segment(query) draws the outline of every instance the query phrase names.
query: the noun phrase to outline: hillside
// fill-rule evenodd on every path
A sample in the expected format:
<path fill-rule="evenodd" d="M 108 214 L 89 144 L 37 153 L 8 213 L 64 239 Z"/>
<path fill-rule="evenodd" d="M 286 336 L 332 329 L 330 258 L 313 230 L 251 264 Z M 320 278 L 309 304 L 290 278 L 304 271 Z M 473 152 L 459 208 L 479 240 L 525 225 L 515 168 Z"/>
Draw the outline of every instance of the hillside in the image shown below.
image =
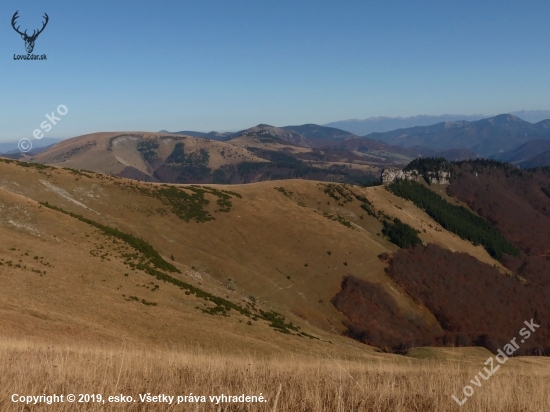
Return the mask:
<path fill-rule="evenodd" d="M 177 132 L 173 132 L 173 134 L 176 134 L 188 136 L 206 138 L 212 140 L 225 141 L 229 140 L 233 137 L 233 133 L 229 132 L 221 133 L 213 131 L 208 133 L 192 131 L 181 131 Z M 164 130 L 159 133 L 171 133 Z"/>
<path fill-rule="evenodd" d="M 468 149 L 449 149 L 444 151 L 433 154 L 442 157 L 449 161 L 457 161 L 474 159 L 478 158 L 478 155 L 472 151 Z"/>
<path fill-rule="evenodd" d="M 129 133 L 99 133 L 77 137 L 63 141 L 50 149 L 33 157 L 32 161 L 49 164 L 60 164 L 64 167 L 85 169 L 120 176 L 152 181 L 185 181 L 189 179 L 200 181 L 211 176 L 212 169 L 216 170 L 223 166 L 230 166 L 245 162 L 261 163 L 266 161 L 255 156 L 247 150 L 222 142 L 212 141 L 207 139 L 168 134 L 128 132 Z"/>
<path fill-rule="evenodd" d="M 402 352 L 416 346 L 481 345 L 493 351 L 513 332 L 520 318 L 541 317 L 550 312 L 547 302 L 550 295 L 543 273 L 549 272 L 547 255 L 550 248 L 550 177 L 545 170 L 522 172 L 512 166 L 491 161 L 449 163 L 442 159 L 417 159 L 405 168 L 410 180 L 370 188 L 302 180 L 268 181 L 249 185 L 173 186 L 134 181 L 88 172 L 5 160 L 0 165 L 4 210 L 2 224 L 7 229 L 5 242 L 11 242 L 0 261 L 12 271 L 27 271 L 30 276 L 58 273 L 71 288 L 83 287 L 92 277 L 91 285 L 103 282 L 101 291 L 120 308 L 130 302 L 176 311 L 191 310 L 190 318 L 202 313 L 228 315 L 240 324 L 256 318 L 265 328 L 297 336 L 303 333 L 329 340 L 331 334 L 346 335 L 389 352 Z M 502 304 L 503 296 L 516 315 L 512 323 L 498 317 L 489 325 L 479 317 Z M 527 355 L 549 348 L 549 330 L 543 329 L 521 351 Z M 173 300 L 165 301 L 159 287 L 169 292 L 165 299 L 173 299 L 182 289 L 189 298 L 176 307 Z M 67 262 L 55 249 L 57 242 L 77 257 Z M 451 184 L 440 185 L 431 178 L 444 171 Z M 76 301 L 62 297 L 61 307 L 77 316 L 71 307 Z M 457 311 L 454 295 L 460 295 L 467 310 Z M 412 273 L 429 289 L 429 294 L 410 278 Z M 164 332 L 157 333 L 159 341 L 174 339 Z M 45 252 L 33 254 L 28 244 Z M 38 247 L 43 236 L 53 239 Z M 121 141 L 110 137 L 114 149 Z M 131 325 L 146 330 L 151 324 Z M 131 336 L 132 332 L 123 327 L 124 335 Z M 485 293 L 484 301 L 474 297 Z M 117 335 L 107 331 L 106 339 Z M 377 301 L 367 299 L 375 293 Z"/>
<path fill-rule="evenodd" d="M 272 140 L 293 146 L 304 147 L 308 147 L 306 138 L 300 134 L 288 129 L 276 127 L 264 124 L 260 124 L 256 126 L 234 134 L 231 139 L 242 137 L 252 136 L 271 141 Z"/>
<path fill-rule="evenodd" d="M 418 145 L 439 151 L 443 151 L 451 149 L 468 149 L 484 157 L 488 157 L 497 153 L 512 150 L 533 139 L 546 139 L 550 138 L 549 120 L 545 120 L 538 123 L 532 124 L 512 115 L 503 115 L 471 122 L 466 121 L 446 122 L 428 126 L 420 126 L 396 130 L 383 133 L 373 133 L 368 135 L 369 138 L 380 140 L 390 144 L 405 147 L 412 147 Z"/>
<path fill-rule="evenodd" d="M 185 324 L 208 321 L 214 325 L 228 321 L 237 326 L 225 329 L 223 341 L 237 343 L 243 327 L 257 325 L 260 336 L 277 331 L 298 338 L 317 337 L 320 344 L 346 335 L 393 353 L 420 345 L 478 344 L 493 349 L 511 327 L 495 321 L 491 330 L 470 314 L 471 324 L 459 325 L 446 321 L 454 311 L 448 296 L 436 292 L 429 301 L 402 278 L 401 266 L 409 271 L 418 266 L 433 290 L 437 290 L 442 258 L 456 269 L 448 274 L 466 296 L 475 296 L 472 283 L 459 280 L 474 273 L 477 280 L 487 277 L 503 285 L 501 292 L 487 297 L 507 296 L 527 278 L 527 290 L 509 301 L 513 306 L 526 299 L 543 315 L 548 310 L 543 302 L 547 293 L 539 275 L 524 276 L 528 271 L 516 257 L 494 252 L 481 233 L 472 238 L 448 224 L 447 218 L 424 206 L 419 208 L 382 187 L 361 188 L 354 186 L 299 180 L 263 182 L 250 185 L 216 186 L 171 186 L 133 181 L 90 172 L 8 161 L 0 162 L 5 248 L 1 261 L 8 271 L 5 276 L 29 276 L 26 291 L 19 291 L 14 277 L 3 291 L 7 302 L 23 302 L 38 313 L 50 313 L 45 319 L 58 319 L 51 324 L 40 316 L 31 322 L 36 331 L 71 330 L 73 321 L 91 323 L 105 341 L 116 341 L 120 335 L 130 338 L 147 336 L 155 342 L 174 342 L 183 324 L 176 323 L 185 314 Z M 483 224 L 475 221 L 485 216 L 475 205 L 470 207 L 483 216 L 472 215 L 476 232 L 484 227 L 491 239 L 496 236 L 491 224 L 524 253 L 533 254 L 532 267 L 541 268 L 538 258 L 548 243 L 542 234 L 550 222 L 539 221 L 538 248 L 508 232 L 492 214 Z M 525 198 L 544 212 L 548 199 L 539 186 L 546 182 L 543 174 L 533 181 L 534 198 Z M 153 324 L 155 317 L 144 316 L 138 323 L 121 320 L 140 309 L 167 319 L 167 330 Z M 35 296 L 52 277 L 63 286 L 55 296 L 36 301 Z M 84 301 L 95 302 L 93 314 L 64 294 L 85 287 Z M 20 313 L 13 304 L 4 307 L 5 319 L 15 335 Z M 525 350 L 525 354 L 548 344 L 547 332 L 541 332 Z M 468 303 L 469 310 L 481 314 L 487 312 L 477 301 Z M 72 334 L 86 340 L 86 331 L 75 329 Z M 380 298 L 379 304 L 364 299 L 374 293 Z M 188 338 L 202 340 L 208 335 L 193 334 Z M 516 214 L 530 206 L 518 203 Z M 513 231 L 532 227 L 527 221 Z M 517 315 L 530 315 L 518 306 Z M 67 249 L 74 259 L 64 259 Z M 429 302 L 441 298 L 436 308 Z M 455 180 L 449 188 L 460 187 Z M 354 295 L 363 289 L 361 299 Z M 488 334 L 491 340 L 479 338 Z"/>
<path fill-rule="evenodd" d="M 390 398 L 415 406 L 420 398 L 428 410 L 449 410 L 449 395 L 485 361 L 489 351 L 450 347 L 478 345 L 493 350 L 516 333 L 524 318 L 545 318 L 548 308 L 546 237 L 550 204 L 550 179 L 543 170 L 522 176 L 472 163 L 459 164 L 450 188 L 479 220 L 482 216 L 521 249 L 520 257 L 505 256 L 496 261 L 482 245 L 476 245 L 452 232 L 440 218 L 379 186 L 369 188 L 303 180 L 270 181 L 244 185 L 171 185 L 140 182 L 92 172 L 0 159 L 0 315 L 3 337 L 0 353 L 5 378 L 19 382 L 22 371 L 33 380 L 12 387 L 18 391 L 62 391 L 62 383 L 70 380 L 78 391 L 95 384 L 99 376 L 113 376 L 119 384 L 94 391 L 127 392 L 142 380 L 154 378 L 167 391 L 191 383 L 180 368 L 202 379 L 192 381 L 193 390 L 208 393 L 211 387 L 268 394 L 271 407 L 278 391 L 283 390 L 282 410 L 294 411 L 294 396 L 313 410 L 334 410 L 341 399 L 329 395 L 321 406 L 310 391 L 321 385 L 331 393 L 342 385 L 349 391 L 360 381 L 363 395 L 382 389 L 379 381 L 408 384 L 415 392 L 398 390 L 368 400 L 385 411 Z M 533 225 L 526 220 L 506 224 L 504 214 L 488 214 L 461 191 L 463 186 L 484 190 L 488 181 L 499 191 L 511 184 L 506 204 L 512 204 L 512 213 L 532 207 L 539 211 L 537 241 L 522 241 Z M 548 370 L 544 360 L 510 359 L 511 375 Z M 548 347 L 547 324 L 517 354 L 536 354 Z M 446 185 L 416 183 L 450 203 L 459 204 L 445 193 Z M 14 410 L 6 390 L 0 391 L 0 408 Z M 38 359 L 50 359 L 52 366 L 29 370 L 27 365 L 38 365 Z M 489 390 L 471 403 L 477 406 L 496 394 Z M 404 248 L 403 239 L 419 239 L 414 248 Z M 455 374 L 447 372 L 457 361 L 465 368 Z M 516 384 L 505 374 L 500 374 L 501 383 Z M 344 404 L 356 407 L 359 401 L 352 396 Z M 436 400 L 426 381 L 438 387 Z M 506 405 L 517 405 L 513 398 L 501 398 Z M 56 367 L 71 358 L 72 368 Z M 286 375 L 297 382 L 277 383 Z"/>
<path fill-rule="evenodd" d="M 236 184 L 282 179 L 293 179 L 297 178 L 358 184 L 366 184 L 376 181 L 381 168 L 388 165 L 403 166 L 415 157 L 416 152 L 367 139 L 354 138 L 343 141 L 330 140 L 324 145 L 312 145 L 322 140 L 309 139 L 290 130 L 262 125 L 232 135 L 232 139 L 224 142 L 202 137 L 195 137 L 176 134 L 135 132 L 115 133 L 99 133 L 77 137 L 62 142 L 37 155 L 23 156 L 22 160 L 88 170 L 101 173 L 153 182 L 178 183 L 203 183 Z"/>
<path fill-rule="evenodd" d="M 292 131 L 297 133 L 303 136 L 308 139 L 319 140 L 342 140 L 350 138 L 358 137 L 358 136 L 340 129 L 312 124 L 304 124 L 306 125 L 293 126 L 289 126 L 283 127 L 283 129 Z"/>
<path fill-rule="evenodd" d="M 138 182 L 87 172 L 6 161 L 0 163 L 3 238 L 2 265 L 5 278 L 3 316 L 11 334 L 20 335 L 16 326 L 23 315 L 17 307 L 32 308 L 37 317 L 29 317 L 28 336 L 47 334 L 55 330 L 73 330 L 72 335 L 86 340 L 87 331 L 73 325 L 88 323 L 105 340 L 117 340 L 119 336 L 146 336 L 156 342 L 173 342 L 183 331 L 179 319 L 184 315 L 187 322 L 225 322 L 223 317 L 212 317 L 209 313 L 227 312 L 236 326 L 229 328 L 227 339 L 236 341 L 249 320 L 225 302 L 211 304 L 198 292 L 178 282 L 183 282 L 248 309 L 275 310 L 306 332 L 330 340 L 332 334 L 343 335 L 345 318 L 330 302 L 338 292 L 343 278 L 350 274 L 369 282 L 380 284 L 404 312 L 410 314 L 435 334 L 440 330 L 433 315 L 398 291 L 399 287 L 384 275 L 385 263 L 376 257 L 383 253 L 392 253 L 398 248 L 381 235 L 383 216 L 396 217 L 420 230 L 421 240 L 466 253 L 492 265 L 499 265 L 485 250 L 444 231 L 422 211 L 409 207 L 382 187 L 362 188 L 305 181 L 266 182 L 236 186 L 183 186 L 179 188 Z M 130 238 L 108 232 L 109 226 L 147 242 L 155 252 L 135 248 Z M 48 285 L 54 278 L 57 290 L 54 295 L 37 293 Z M 140 311 L 150 314 L 135 322 L 123 320 Z M 270 332 L 269 325 L 257 314 L 261 334 Z M 157 315 L 167 319 L 168 328 L 153 323 Z M 95 308 L 92 312 L 78 303 L 83 299 Z M 82 288 L 79 298 L 66 295 Z M 19 289 L 21 276 L 26 279 L 24 289 Z M 380 211 L 380 216 L 371 215 L 373 210 Z M 198 334 L 188 339 L 202 339 Z"/>
<path fill-rule="evenodd" d="M 449 163 L 441 159 L 418 159 L 408 165 L 402 177 L 387 186 L 388 190 L 421 208 L 448 231 L 482 246 L 507 269 L 505 273 L 512 278 L 504 280 L 495 268 L 460 254 L 440 249 L 436 246 L 416 247 L 401 251 L 388 259 L 390 265 L 386 273 L 416 300 L 424 303 L 437 318 L 439 323 L 445 331 L 441 343 L 453 342 L 457 346 L 474 344 L 483 346 L 493 351 L 515 332 L 511 324 L 521 324 L 522 319 L 535 319 L 543 325 L 538 334 L 521 348 L 521 353 L 540 354 L 548 351 L 550 341 L 549 326 L 545 320 L 550 312 L 549 300 L 550 292 L 547 275 L 550 271 L 550 237 L 550 175 L 547 169 L 520 170 L 509 164 L 486 160 Z M 427 186 L 423 176 L 436 176 L 446 172 L 450 183 L 443 194 L 436 183 Z M 424 342 L 439 338 L 421 329 L 410 335 L 410 339 Z M 364 334 L 365 323 L 356 321 L 348 326 L 353 334 L 363 340 L 367 339 Z M 490 325 L 484 319 L 487 313 L 493 314 Z M 511 316 L 498 316 L 505 312 L 509 312 Z"/>
<path fill-rule="evenodd" d="M 534 139 L 512 150 L 496 154 L 490 157 L 493 159 L 517 165 L 523 162 L 527 164 L 537 156 L 542 154 L 550 150 L 550 140 L 538 139 Z M 546 166 L 548 164 L 535 164 L 537 165 L 522 167 L 523 168 Z"/>
<path fill-rule="evenodd" d="M 550 167 L 550 149 L 537 155 L 527 160 L 518 163 L 518 166 L 524 169 L 536 168 L 545 167 Z"/>

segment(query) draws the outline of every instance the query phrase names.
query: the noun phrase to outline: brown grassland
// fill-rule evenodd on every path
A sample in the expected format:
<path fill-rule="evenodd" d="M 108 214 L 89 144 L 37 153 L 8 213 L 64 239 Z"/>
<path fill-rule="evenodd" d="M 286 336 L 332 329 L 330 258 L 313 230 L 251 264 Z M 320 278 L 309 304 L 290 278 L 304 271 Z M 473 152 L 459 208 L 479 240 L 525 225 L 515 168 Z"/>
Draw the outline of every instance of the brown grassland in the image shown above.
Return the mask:
<path fill-rule="evenodd" d="M 341 412 L 356 411 L 385 412 L 402 411 L 441 412 L 458 410 L 496 412 L 547 411 L 550 407 L 550 386 L 548 362 L 538 359 L 511 359 L 498 371 L 460 408 L 450 397 L 454 393 L 461 399 L 462 388 L 478 371 L 487 354 L 478 349 L 417 350 L 419 358 L 375 357 L 361 361 L 343 358 L 287 355 L 281 356 L 237 355 L 225 353 L 208 353 L 198 349 L 181 351 L 76 345 L 50 347 L 22 341 L 3 341 L 0 350 L 0 410 L 5 411 L 177 411 L 314 411 Z M 122 394 L 131 396 L 138 401 L 133 403 L 63 403 L 27 407 L 9 401 L 12 394 L 62 394 L 99 393 L 105 397 Z M 139 395 L 148 393 L 178 396 L 205 395 L 208 402 L 184 403 L 178 405 L 139 403 Z M 265 395 L 266 403 L 210 403 L 208 395 Z"/>
<path fill-rule="evenodd" d="M 174 206 L 173 199 L 162 195 L 168 186 L 141 183 L 93 173 L 0 161 L 0 411 L 290 411 L 455 411 L 459 408 L 450 395 L 461 397 L 462 389 L 481 369 L 490 352 L 479 348 L 415 348 L 405 356 L 388 354 L 345 336 L 344 317 L 331 302 L 346 275 L 377 284 L 393 297 L 402 315 L 421 320 L 434 329 L 439 327 L 435 317 L 387 276 L 378 254 L 395 252 L 398 248 L 379 234 L 382 224 L 360 207 L 358 198 L 339 198 L 323 183 L 311 181 L 277 181 L 246 185 L 209 185 L 196 208 L 215 219 L 198 222 Z M 465 411 L 545 411 L 550 409 L 550 370 L 547 358 L 520 357 L 509 360 L 490 380 L 484 381 L 461 409 Z M 421 231 L 421 240 L 455 251 L 463 252 L 505 271 L 481 246 L 475 246 L 444 230 L 424 212 L 381 188 L 349 187 L 345 189 L 369 198 L 376 209 L 400 219 Z M 127 395 L 139 400 L 139 394 L 194 395 L 264 395 L 269 402 L 258 404 L 196 404 L 175 405 L 134 403 L 101 405 L 85 403 L 28 406 L 10 401 L 12 395 L 72 394 Z M 305 334 L 283 333 L 264 319 L 233 310 L 216 312 L 219 306 L 170 282 L 163 282 L 138 265 L 148 259 L 120 240 L 89 224 L 86 219 L 147 241 L 161 257 L 180 272 L 169 272 L 171 278 L 251 311 L 275 311 Z M 219 197 L 221 189 L 231 191 L 230 207 Z"/>

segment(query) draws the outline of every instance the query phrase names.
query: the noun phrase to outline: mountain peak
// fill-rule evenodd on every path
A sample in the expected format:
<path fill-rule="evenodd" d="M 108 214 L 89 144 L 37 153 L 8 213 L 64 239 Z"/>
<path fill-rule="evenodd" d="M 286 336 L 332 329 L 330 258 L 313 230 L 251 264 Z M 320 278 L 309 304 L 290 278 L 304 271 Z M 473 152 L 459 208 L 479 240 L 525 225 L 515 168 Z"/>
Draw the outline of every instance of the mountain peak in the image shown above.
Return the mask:
<path fill-rule="evenodd" d="M 486 120 L 493 121 L 495 125 L 496 124 L 508 123 L 512 122 L 523 123 L 530 123 L 523 120 L 518 117 L 511 114 L 501 114 L 488 119 Z"/>

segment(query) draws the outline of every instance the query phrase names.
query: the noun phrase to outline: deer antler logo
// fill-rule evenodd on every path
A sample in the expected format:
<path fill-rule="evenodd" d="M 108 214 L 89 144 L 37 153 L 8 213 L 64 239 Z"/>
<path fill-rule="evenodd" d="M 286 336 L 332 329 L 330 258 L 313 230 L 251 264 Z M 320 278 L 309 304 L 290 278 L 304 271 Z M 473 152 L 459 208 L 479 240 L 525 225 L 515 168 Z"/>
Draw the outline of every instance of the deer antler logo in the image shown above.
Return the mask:
<path fill-rule="evenodd" d="M 48 23 L 49 19 L 48 15 L 45 13 L 44 17 L 45 21 L 43 23 L 43 27 L 39 30 L 34 30 L 32 35 L 30 37 L 27 33 L 26 29 L 24 33 L 19 30 L 19 26 L 15 27 L 18 16 L 18 11 L 12 16 L 12 26 L 17 33 L 21 35 L 22 38 L 25 42 L 25 46 L 28 53 L 32 53 L 34 48 L 35 42 L 40 33 L 42 32 Z"/>

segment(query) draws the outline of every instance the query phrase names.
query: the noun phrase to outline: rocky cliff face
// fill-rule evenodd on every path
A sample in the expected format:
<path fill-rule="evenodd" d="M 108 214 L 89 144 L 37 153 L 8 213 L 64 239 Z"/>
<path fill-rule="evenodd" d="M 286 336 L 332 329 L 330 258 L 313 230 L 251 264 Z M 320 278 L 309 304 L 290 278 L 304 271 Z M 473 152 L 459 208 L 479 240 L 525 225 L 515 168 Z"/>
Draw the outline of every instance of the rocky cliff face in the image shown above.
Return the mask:
<path fill-rule="evenodd" d="M 411 170 L 405 171 L 398 169 L 388 168 L 382 170 L 381 179 L 382 184 L 389 184 L 397 180 L 406 180 L 419 181 L 422 176 L 431 184 L 449 184 L 450 172 L 441 170 L 440 171 L 428 172 L 424 175 L 420 174 L 417 170 Z"/>
<path fill-rule="evenodd" d="M 382 184 L 389 184 L 397 180 L 417 180 L 418 175 L 414 176 L 412 171 L 403 172 L 405 171 L 398 169 L 388 168 L 382 170 L 381 179 Z"/>

